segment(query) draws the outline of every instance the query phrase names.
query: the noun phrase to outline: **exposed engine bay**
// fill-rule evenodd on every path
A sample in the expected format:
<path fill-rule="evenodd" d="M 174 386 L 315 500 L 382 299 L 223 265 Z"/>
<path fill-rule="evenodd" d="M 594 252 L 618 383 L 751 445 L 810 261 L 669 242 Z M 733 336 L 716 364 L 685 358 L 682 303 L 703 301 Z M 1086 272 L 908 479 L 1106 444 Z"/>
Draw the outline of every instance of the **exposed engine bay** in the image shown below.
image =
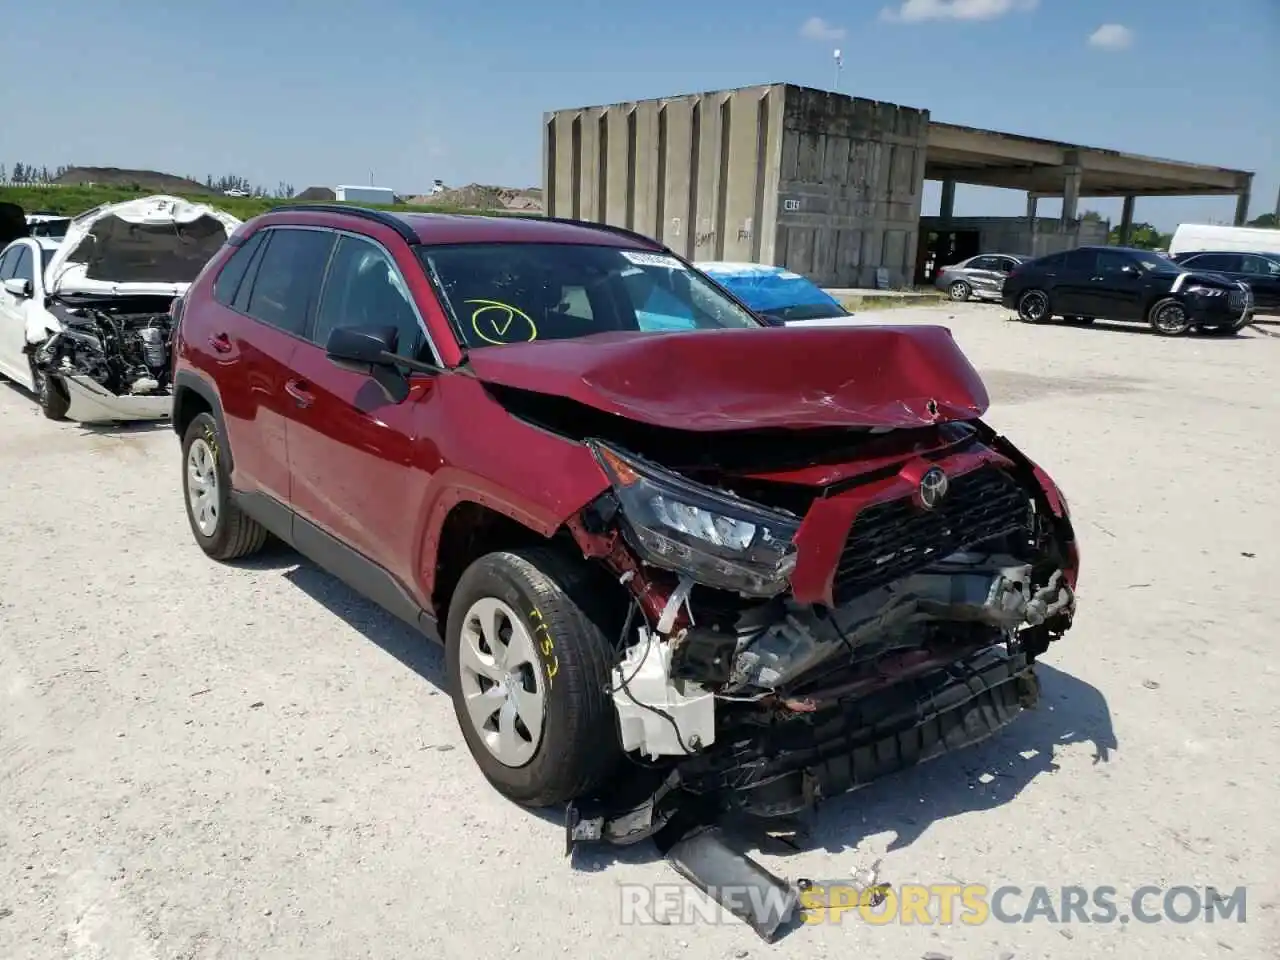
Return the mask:
<path fill-rule="evenodd" d="M 173 323 L 169 310 L 173 297 L 139 296 L 116 297 L 68 295 L 55 300 L 50 308 L 63 327 L 34 348 L 33 356 L 38 369 L 47 376 L 88 378 L 103 389 L 116 396 L 168 396 L 171 388 L 170 349 Z"/>

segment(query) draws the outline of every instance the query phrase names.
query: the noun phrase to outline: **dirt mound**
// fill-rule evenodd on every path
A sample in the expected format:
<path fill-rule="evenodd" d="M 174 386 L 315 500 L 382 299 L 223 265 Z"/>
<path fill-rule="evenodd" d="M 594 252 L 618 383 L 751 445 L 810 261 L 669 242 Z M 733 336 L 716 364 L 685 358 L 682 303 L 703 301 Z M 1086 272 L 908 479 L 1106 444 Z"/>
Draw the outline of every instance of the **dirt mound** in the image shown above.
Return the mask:
<path fill-rule="evenodd" d="M 325 201 L 330 202 L 335 201 L 336 197 L 335 191 L 326 187 L 317 187 L 313 186 L 306 189 L 295 195 L 292 199 L 296 201 L 303 201 L 314 202 Z"/>
<path fill-rule="evenodd" d="M 447 189 L 442 192 L 414 198 L 412 203 L 435 204 L 463 209 L 492 210 L 513 210 L 535 212 L 542 211 L 542 192 L 540 188 L 521 189 L 479 184 L 471 184 L 463 187 Z"/>
<path fill-rule="evenodd" d="M 189 179 L 153 171 L 124 169 L 111 167 L 72 167 L 53 180 L 56 185 L 93 185 L 129 188 L 136 187 L 149 192 L 186 194 L 211 192 L 205 185 Z"/>

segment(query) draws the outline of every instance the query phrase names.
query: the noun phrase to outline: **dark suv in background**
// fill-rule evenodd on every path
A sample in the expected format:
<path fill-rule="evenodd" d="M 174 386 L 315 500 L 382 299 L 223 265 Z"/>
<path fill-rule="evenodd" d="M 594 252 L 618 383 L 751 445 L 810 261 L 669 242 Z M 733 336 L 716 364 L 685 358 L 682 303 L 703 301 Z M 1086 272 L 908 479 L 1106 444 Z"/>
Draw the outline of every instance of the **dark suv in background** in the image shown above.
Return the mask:
<path fill-rule="evenodd" d="M 1248 324 L 1252 315 L 1252 296 L 1247 285 L 1208 273 L 1190 270 L 1161 255 L 1140 249 L 1106 246 L 1087 246 L 1042 257 L 1018 266 L 1008 278 L 1003 288 L 1002 303 L 1026 323 L 1044 323 L 1059 315 L 1070 322 L 1090 323 L 1094 319 L 1148 323 L 1158 334 L 1175 337 L 1196 329 L 1208 333 L 1233 334 Z"/>
<path fill-rule="evenodd" d="M 682 804 L 780 815 L 991 734 L 1038 700 L 1034 662 L 1073 621 L 1078 558 L 1066 501 L 1047 474 L 980 420 L 988 401 L 982 382 L 944 327 L 769 328 L 724 290 L 660 244 L 621 229 L 545 218 L 394 215 L 344 206 L 289 205 L 243 224 L 192 285 L 177 309 L 173 423 L 182 445 L 182 490 L 194 539 L 209 556 L 227 561 L 255 552 L 272 533 L 444 645 L 447 681 L 468 748 L 490 782 L 517 802 L 542 805 L 595 796 L 605 812 L 573 821 L 572 838 L 631 840 L 660 828 Z"/>
<path fill-rule="evenodd" d="M 1214 252 L 1185 252 L 1174 257 L 1174 261 L 1188 270 L 1212 273 L 1233 281 L 1245 283 L 1252 291 L 1256 313 L 1280 314 L 1280 253 Z"/>

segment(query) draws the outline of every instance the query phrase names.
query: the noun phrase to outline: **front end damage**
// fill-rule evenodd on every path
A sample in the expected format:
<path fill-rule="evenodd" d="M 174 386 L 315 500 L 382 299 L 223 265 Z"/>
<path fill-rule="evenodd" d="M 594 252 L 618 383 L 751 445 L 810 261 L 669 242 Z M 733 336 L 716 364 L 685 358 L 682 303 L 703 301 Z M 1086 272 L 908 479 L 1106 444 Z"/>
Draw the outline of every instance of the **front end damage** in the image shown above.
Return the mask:
<path fill-rule="evenodd" d="M 30 348 L 35 370 L 65 391 L 68 400 L 67 417 L 88 423 L 158 419 L 169 416 L 172 405 L 170 356 L 173 322 L 169 309 L 171 298 L 147 296 L 65 298 L 51 306 L 61 328 Z"/>
<path fill-rule="evenodd" d="M 579 547 L 611 568 L 633 598 L 611 679 L 622 746 L 634 762 L 606 795 L 583 799 L 567 811 L 567 844 L 598 840 L 627 845 L 652 836 L 680 871 L 708 891 L 737 886 L 787 888 L 746 859 L 721 848 L 714 825 L 728 814 L 765 818 L 790 817 L 883 776 L 990 737 L 1039 700 L 1034 662 L 1073 622 L 1078 558 L 1065 499 L 1042 471 L 978 420 L 896 431 L 862 431 L 844 466 L 744 467 L 714 448 L 695 468 L 675 470 L 612 442 L 590 441 L 612 487 L 570 525 Z M 770 940 L 782 919 L 725 904 Z"/>

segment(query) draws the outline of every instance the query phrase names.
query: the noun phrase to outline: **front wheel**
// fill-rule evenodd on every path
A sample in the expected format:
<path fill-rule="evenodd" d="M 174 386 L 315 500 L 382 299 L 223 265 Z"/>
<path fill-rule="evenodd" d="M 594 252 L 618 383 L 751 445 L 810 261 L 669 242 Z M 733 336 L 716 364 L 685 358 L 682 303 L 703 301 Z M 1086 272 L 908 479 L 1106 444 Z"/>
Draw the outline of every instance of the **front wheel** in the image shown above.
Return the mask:
<path fill-rule="evenodd" d="M 60 421 L 65 419 L 70 407 L 70 399 L 65 387 L 57 377 L 52 377 L 39 370 L 33 361 L 31 365 L 31 373 L 37 401 L 45 417 L 52 420 Z"/>
<path fill-rule="evenodd" d="M 473 562 L 464 572 L 450 600 L 445 638 L 447 674 L 456 716 L 471 754 L 488 781 L 507 798 L 532 808 L 564 803 L 583 795 L 604 781 L 614 770 L 621 755 L 615 712 L 608 690 L 614 651 L 601 618 L 588 615 L 591 569 L 547 548 L 491 553 Z"/>
<path fill-rule="evenodd" d="M 1041 290 L 1033 289 L 1025 291 L 1019 298 L 1017 305 L 1017 313 L 1020 320 L 1027 323 L 1038 324 L 1046 322 L 1050 318 L 1048 294 Z"/>
<path fill-rule="evenodd" d="M 1180 336 L 1186 334 L 1193 325 L 1184 305 L 1174 297 L 1166 297 L 1154 303 L 1148 314 L 1150 326 L 1159 334 L 1165 336 Z"/>

